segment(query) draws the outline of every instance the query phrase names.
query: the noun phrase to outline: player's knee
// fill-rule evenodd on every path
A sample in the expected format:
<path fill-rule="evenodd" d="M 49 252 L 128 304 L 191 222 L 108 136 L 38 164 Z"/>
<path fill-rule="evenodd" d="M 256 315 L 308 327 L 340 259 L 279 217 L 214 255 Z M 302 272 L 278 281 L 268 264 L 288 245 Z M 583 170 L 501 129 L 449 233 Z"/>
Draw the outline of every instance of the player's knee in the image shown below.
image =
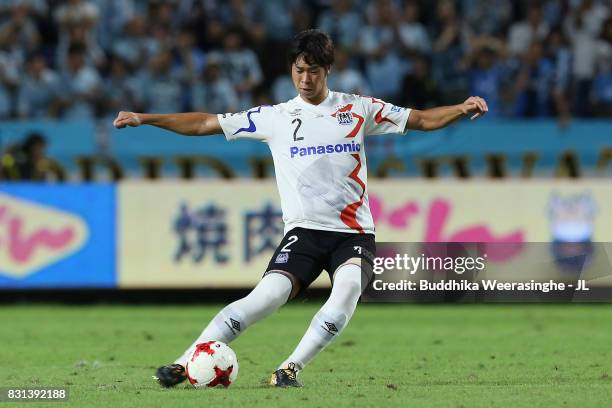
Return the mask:
<path fill-rule="evenodd" d="M 346 288 L 353 292 L 361 292 L 361 284 L 362 270 L 360 266 L 355 264 L 345 264 L 338 268 L 338 269 L 334 275 L 333 286 L 341 289 Z"/>
<path fill-rule="evenodd" d="M 355 308 L 361 294 L 361 286 L 360 282 L 346 281 L 347 282 L 337 283 L 333 289 L 328 302 L 329 306 L 343 308 Z"/>
<path fill-rule="evenodd" d="M 290 295 L 285 290 L 281 290 L 281 288 L 269 288 L 261 294 L 260 299 L 265 307 L 279 307 L 286 303 Z"/>
<path fill-rule="evenodd" d="M 262 285 L 261 294 L 267 303 L 279 307 L 286 303 L 291 297 L 295 288 L 295 282 L 288 276 L 285 273 L 272 271 L 263 279 L 272 279 L 276 280 L 276 284 L 270 285 Z"/>
<path fill-rule="evenodd" d="M 342 291 L 346 293 L 347 296 L 352 297 L 359 297 L 361 293 L 361 282 L 359 281 L 350 280 L 350 281 L 343 282 L 342 289 Z"/>

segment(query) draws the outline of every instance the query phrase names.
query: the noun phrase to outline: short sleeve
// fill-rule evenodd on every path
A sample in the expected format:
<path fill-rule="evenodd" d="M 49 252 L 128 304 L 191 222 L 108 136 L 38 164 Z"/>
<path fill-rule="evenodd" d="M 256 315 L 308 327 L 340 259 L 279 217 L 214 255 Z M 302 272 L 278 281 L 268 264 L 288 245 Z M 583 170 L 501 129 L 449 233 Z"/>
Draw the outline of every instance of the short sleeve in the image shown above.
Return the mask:
<path fill-rule="evenodd" d="M 274 128 L 274 118 L 275 110 L 273 106 L 269 105 L 263 105 L 248 110 L 236 113 L 232 113 L 218 114 L 218 120 L 225 136 L 228 141 L 236 139 L 251 139 L 263 141 L 269 140 L 272 136 Z"/>
<path fill-rule="evenodd" d="M 393 105 L 372 97 L 366 97 L 362 96 L 361 98 L 366 116 L 365 121 L 365 135 L 376 135 L 392 133 L 404 133 L 406 129 L 406 125 L 411 109 Z"/>

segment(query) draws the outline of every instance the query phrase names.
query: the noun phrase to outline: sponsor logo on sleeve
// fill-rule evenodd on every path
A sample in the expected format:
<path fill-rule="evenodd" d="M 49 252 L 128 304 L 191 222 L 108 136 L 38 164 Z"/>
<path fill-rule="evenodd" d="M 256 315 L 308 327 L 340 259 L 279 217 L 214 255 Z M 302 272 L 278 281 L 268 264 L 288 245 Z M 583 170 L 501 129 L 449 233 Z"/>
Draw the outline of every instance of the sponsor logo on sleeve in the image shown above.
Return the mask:
<path fill-rule="evenodd" d="M 250 110 L 246 112 L 246 115 L 248 120 L 249 126 L 238 129 L 233 135 L 235 135 L 242 132 L 253 133 L 257 131 L 257 129 L 256 125 L 251 117 L 252 115 L 256 114 L 260 114 L 263 107 L 267 107 L 271 105 L 262 105 L 254 109 Z M 245 112 L 241 112 L 237 114 L 242 114 Z"/>

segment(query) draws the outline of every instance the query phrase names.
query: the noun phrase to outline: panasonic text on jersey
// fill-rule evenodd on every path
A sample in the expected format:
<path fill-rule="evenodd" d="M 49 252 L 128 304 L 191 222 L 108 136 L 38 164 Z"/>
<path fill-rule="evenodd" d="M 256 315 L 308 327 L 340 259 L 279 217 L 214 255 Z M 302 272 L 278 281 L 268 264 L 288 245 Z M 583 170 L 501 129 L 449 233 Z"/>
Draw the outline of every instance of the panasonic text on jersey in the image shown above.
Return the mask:
<path fill-rule="evenodd" d="M 361 145 L 353 141 L 350 143 L 344 143 L 313 146 L 302 147 L 292 146 L 290 148 L 290 154 L 291 158 L 298 156 L 305 156 L 326 154 L 341 153 L 345 153 L 360 152 Z"/>

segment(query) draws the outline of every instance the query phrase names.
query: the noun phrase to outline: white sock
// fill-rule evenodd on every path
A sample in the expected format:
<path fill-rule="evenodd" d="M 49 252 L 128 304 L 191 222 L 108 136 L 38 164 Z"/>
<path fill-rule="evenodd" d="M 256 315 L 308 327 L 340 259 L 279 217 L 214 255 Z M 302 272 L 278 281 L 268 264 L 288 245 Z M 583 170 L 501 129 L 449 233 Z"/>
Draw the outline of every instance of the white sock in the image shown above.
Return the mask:
<path fill-rule="evenodd" d="M 263 278 L 247 296 L 234 302 L 227 306 L 218 313 L 189 348 L 174 362 L 184 366 L 198 343 L 214 340 L 229 343 L 239 336 L 249 326 L 266 317 L 286 303 L 290 295 L 292 288 L 291 280 L 285 275 L 278 273 L 270 273 Z"/>
<path fill-rule="evenodd" d="M 340 267 L 335 274 L 333 287 L 329 298 L 323 306 L 314 317 L 307 331 L 292 354 L 278 367 L 286 368 L 290 362 L 294 363 L 298 370 L 302 369 L 335 338 L 340 334 L 347 324 L 354 312 L 361 293 L 361 267 L 354 264 L 347 264 Z"/>

